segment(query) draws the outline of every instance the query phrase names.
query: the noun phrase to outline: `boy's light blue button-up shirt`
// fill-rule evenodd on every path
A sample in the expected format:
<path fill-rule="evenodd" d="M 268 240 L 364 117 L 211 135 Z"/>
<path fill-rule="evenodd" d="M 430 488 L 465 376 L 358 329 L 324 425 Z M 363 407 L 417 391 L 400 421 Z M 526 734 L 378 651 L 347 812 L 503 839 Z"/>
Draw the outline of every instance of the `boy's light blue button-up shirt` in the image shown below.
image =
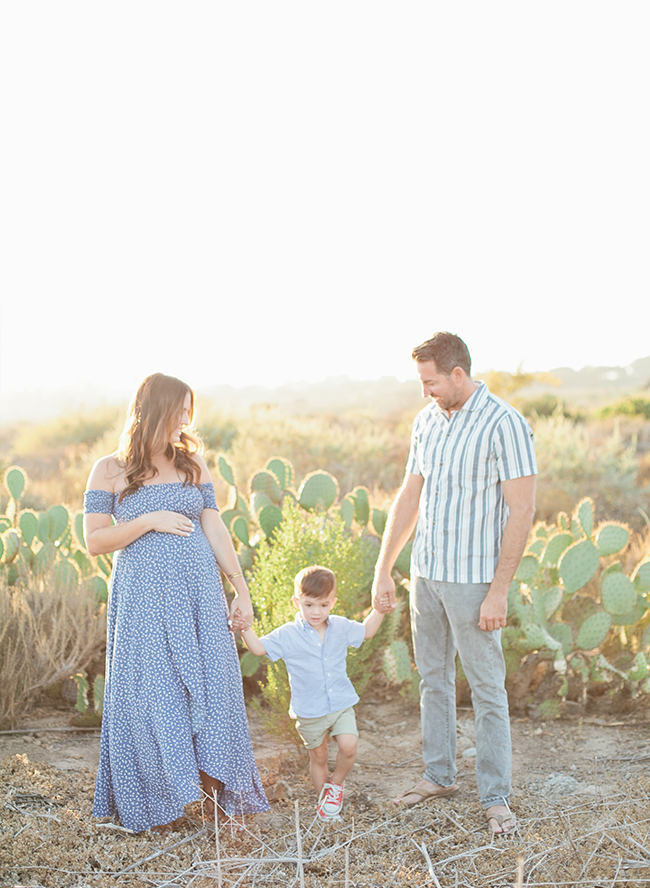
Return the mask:
<path fill-rule="evenodd" d="M 317 632 L 298 612 L 293 623 L 286 623 L 259 639 L 272 661 L 283 659 L 287 669 L 291 690 L 290 717 L 315 718 L 350 707 L 357 703 L 359 698 L 346 672 L 346 660 L 349 646 L 359 648 L 365 637 L 365 625 L 338 615 L 329 615 L 324 643 Z"/>

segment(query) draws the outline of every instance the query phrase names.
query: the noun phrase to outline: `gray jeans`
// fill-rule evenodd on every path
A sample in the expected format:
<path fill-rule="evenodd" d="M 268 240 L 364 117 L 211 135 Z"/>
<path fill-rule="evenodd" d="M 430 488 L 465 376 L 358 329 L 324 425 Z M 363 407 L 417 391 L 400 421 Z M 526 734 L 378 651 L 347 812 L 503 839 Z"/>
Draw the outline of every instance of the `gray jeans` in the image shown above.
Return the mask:
<path fill-rule="evenodd" d="M 456 724 L 455 657 L 457 650 L 470 687 L 476 727 L 476 768 L 479 794 L 483 808 L 509 802 L 511 771 L 511 747 L 508 703 L 505 688 L 505 666 L 500 641 L 501 631 L 484 631 L 478 628 L 480 607 L 489 588 L 488 584 L 450 584 L 413 576 L 411 586 L 411 623 L 416 665 L 421 676 L 420 693 L 423 757 L 426 767 L 424 778 L 442 787 L 452 785 L 456 776 Z"/>

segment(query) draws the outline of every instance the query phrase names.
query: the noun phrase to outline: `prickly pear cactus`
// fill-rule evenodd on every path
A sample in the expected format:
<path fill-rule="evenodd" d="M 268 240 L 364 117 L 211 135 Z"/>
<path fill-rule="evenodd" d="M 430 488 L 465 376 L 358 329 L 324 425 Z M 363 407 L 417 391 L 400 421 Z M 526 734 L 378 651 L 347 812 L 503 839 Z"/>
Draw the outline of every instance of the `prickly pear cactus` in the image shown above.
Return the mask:
<path fill-rule="evenodd" d="M 19 466 L 11 466 L 5 473 L 4 478 L 4 482 L 12 498 L 15 502 L 19 501 L 25 489 L 27 482 L 27 477 L 24 471 Z"/>
<path fill-rule="evenodd" d="M 373 508 L 372 511 L 372 522 L 373 528 L 379 537 L 382 537 L 385 529 L 388 515 L 384 510 Z"/>
<path fill-rule="evenodd" d="M 609 613 L 603 611 L 599 611 L 591 615 L 584 621 L 579 630 L 576 639 L 576 648 L 585 651 L 596 649 L 603 643 L 609 631 L 611 624 L 611 617 Z"/>
<path fill-rule="evenodd" d="M 575 509 L 574 518 L 579 524 L 587 538 L 590 538 L 593 532 L 594 522 L 593 501 L 588 497 L 579 502 Z"/>
<path fill-rule="evenodd" d="M 258 519 L 260 525 L 266 537 L 270 538 L 276 529 L 282 523 L 282 511 L 277 505 L 271 504 L 266 506 L 259 512 Z"/>
<path fill-rule="evenodd" d="M 561 531 L 552 535 L 548 540 L 542 559 L 542 564 L 547 567 L 555 567 L 564 552 L 574 541 L 573 537 L 569 532 Z"/>
<path fill-rule="evenodd" d="M 237 516 L 232 522 L 231 529 L 239 541 L 246 547 L 250 546 L 250 542 L 248 525 L 245 519 L 241 516 Z"/>
<path fill-rule="evenodd" d="M 250 484 L 250 489 L 251 493 L 258 492 L 265 494 L 273 504 L 279 505 L 282 501 L 282 491 L 274 474 L 269 471 L 262 471 L 255 474 L 252 478 Z"/>
<path fill-rule="evenodd" d="M 633 610 L 637 602 L 637 593 L 634 585 L 625 574 L 619 571 L 613 571 L 604 576 L 601 586 L 601 599 L 603 607 L 609 614 L 616 615 L 626 614 Z"/>
<path fill-rule="evenodd" d="M 394 568 L 404 577 L 408 577 L 410 573 L 410 566 L 412 550 L 412 542 L 407 542 L 403 548 L 395 562 Z"/>
<path fill-rule="evenodd" d="M 355 507 L 355 519 L 360 527 L 366 527 L 370 519 L 370 509 L 368 491 L 365 487 L 359 486 L 354 489 L 351 494 Z"/>
<path fill-rule="evenodd" d="M 558 565 L 559 572 L 566 592 L 571 595 L 583 588 L 594 576 L 598 568 L 600 557 L 597 549 L 591 540 L 582 540 L 571 545 L 563 554 Z"/>
<path fill-rule="evenodd" d="M 650 592 L 650 561 L 644 561 L 639 564 L 633 574 L 632 579 L 638 592 L 641 594 L 645 594 Z"/>
<path fill-rule="evenodd" d="M 339 489 L 337 480 L 328 472 L 318 470 L 307 475 L 303 481 L 298 491 L 298 501 L 300 506 L 308 511 L 313 511 L 320 509 L 327 511 L 335 501 L 338 495 Z"/>
<path fill-rule="evenodd" d="M 266 464 L 266 469 L 274 474 L 280 487 L 284 491 L 291 487 L 293 483 L 295 474 L 293 466 L 289 460 L 279 457 L 274 457 Z"/>
<path fill-rule="evenodd" d="M 341 516 L 345 526 L 348 531 L 351 527 L 354 519 L 355 507 L 354 500 L 348 495 L 341 500 L 340 507 Z"/>
<path fill-rule="evenodd" d="M 70 516 L 68 510 L 62 505 L 54 505 L 46 512 L 49 523 L 49 539 L 54 542 L 60 538 L 68 527 L 70 522 Z"/>
<path fill-rule="evenodd" d="M 620 524 L 609 522 L 600 526 L 596 534 L 595 542 L 601 557 L 606 557 L 619 552 L 627 546 L 630 537 L 630 533 L 628 528 Z"/>
<path fill-rule="evenodd" d="M 395 640 L 389 646 L 384 649 L 383 658 L 383 665 L 385 674 L 390 682 L 396 684 L 401 684 L 411 679 L 413 674 L 413 668 L 408 648 L 405 642 L 401 640 Z"/>
<path fill-rule="evenodd" d="M 219 456 L 217 462 L 218 469 L 222 477 L 226 483 L 235 488 L 234 470 L 224 456 Z"/>

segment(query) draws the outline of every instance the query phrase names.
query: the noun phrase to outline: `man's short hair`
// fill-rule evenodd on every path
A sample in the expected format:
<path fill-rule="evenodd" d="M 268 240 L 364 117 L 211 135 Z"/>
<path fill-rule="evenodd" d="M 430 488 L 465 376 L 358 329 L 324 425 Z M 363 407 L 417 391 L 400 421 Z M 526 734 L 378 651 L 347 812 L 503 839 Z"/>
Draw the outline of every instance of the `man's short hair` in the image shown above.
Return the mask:
<path fill-rule="evenodd" d="M 336 578 L 334 573 L 329 569 L 317 565 L 313 565 L 302 569 L 296 576 L 294 583 L 295 596 L 298 597 L 304 595 L 314 599 L 327 599 L 336 589 Z"/>
<path fill-rule="evenodd" d="M 412 353 L 412 358 L 416 361 L 433 361 L 438 372 L 446 376 L 450 376 L 453 369 L 459 366 L 469 377 L 471 372 L 471 358 L 467 346 L 459 336 L 448 332 L 438 332 L 430 339 L 417 346 Z"/>

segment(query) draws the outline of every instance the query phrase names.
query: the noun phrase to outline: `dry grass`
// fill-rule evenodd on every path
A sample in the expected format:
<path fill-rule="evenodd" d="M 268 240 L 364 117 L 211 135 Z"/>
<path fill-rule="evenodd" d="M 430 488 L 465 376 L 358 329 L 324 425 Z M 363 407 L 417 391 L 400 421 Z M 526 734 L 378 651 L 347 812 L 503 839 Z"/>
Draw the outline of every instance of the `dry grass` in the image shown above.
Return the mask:
<path fill-rule="evenodd" d="M 483 888 L 562 886 L 580 888 L 650 885 L 650 778 L 619 783 L 619 792 L 613 797 L 570 798 L 561 806 L 530 794 L 518 802 L 519 828 L 512 836 L 490 840 L 477 805 L 458 797 L 399 813 L 391 804 L 365 804 L 362 795 L 349 799 L 342 822 L 324 826 L 313 819 L 313 799 L 306 797 L 274 805 L 270 815 L 247 819 L 242 830 L 231 824 L 222 825 L 217 838 L 210 824 L 202 821 L 198 805 L 170 836 L 128 835 L 111 824 L 101 824 L 90 817 L 94 776 L 88 769 L 70 774 L 30 762 L 26 756 L 15 756 L 0 762 L 0 779 L 4 826 L 0 847 L 0 865 L 13 883 L 48 888 L 139 886 L 194 888 L 277 886 L 388 888 L 401 885 Z"/>
<path fill-rule="evenodd" d="M 40 691 L 70 676 L 87 665 L 100 652 L 105 641 L 106 626 L 104 605 L 98 608 L 93 596 L 87 594 L 83 585 L 75 589 L 58 589 L 49 579 L 39 580 L 31 577 L 27 585 L 8 586 L 3 582 L 0 586 L 0 686 L 2 690 L 0 701 L 0 728 L 12 727 Z"/>

